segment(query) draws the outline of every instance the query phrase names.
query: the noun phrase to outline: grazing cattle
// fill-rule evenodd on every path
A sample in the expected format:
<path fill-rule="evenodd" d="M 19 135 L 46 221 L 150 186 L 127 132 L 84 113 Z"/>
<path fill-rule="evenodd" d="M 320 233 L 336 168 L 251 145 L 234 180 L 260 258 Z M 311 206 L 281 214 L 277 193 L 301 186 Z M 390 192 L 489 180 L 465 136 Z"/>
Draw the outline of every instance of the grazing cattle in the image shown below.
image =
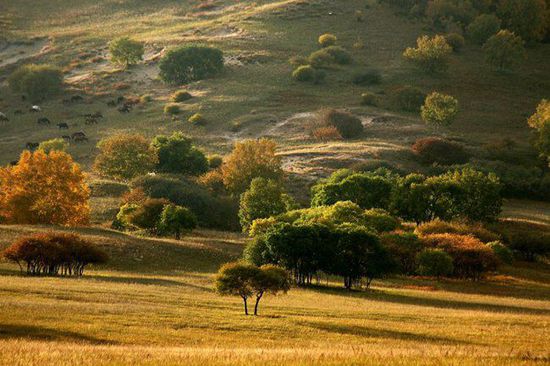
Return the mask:
<path fill-rule="evenodd" d="M 59 129 L 68 129 L 69 127 L 67 123 L 63 122 L 59 123 L 57 125 Z"/>
<path fill-rule="evenodd" d="M 72 136 L 71 135 L 73 141 L 78 142 L 83 142 L 88 141 L 88 139 L 84 132 L 75 132 L 77 133 L 73 133 Z"/>
<path fill-rule="evenodd" d="M 33 151 L 37 149 L 39 147 L 39 143 L 35 142 L 27 142 L 26 144 L 26 148 L 29 150 Z"/>
<path fill-rule="evenodd" d="M 50 124 L 50 120 L 49 119 L 45 117 L 40 117 L 42 118 L 38 118 L 37 123 L 40 125 L 48 125 Z"/>
<path fill-rule="evenodd" d="M 116 107 L 117 104 L 116 101 L 112 100 L 110 101 L 108 101 L 107 104 L 109 107 Z"/>
<path fill-rule="evenodd" d="M 127 104 L 124 104 L 124 105 L 118 108 L 118 111 L 122 113 L 129 113 L 131 110 L 131 106 Z"/>
<path fill-rule="evenodd" d="M 71 139 L 71 136 L 67 135 L 62 135 L 64 136 L 61 136 L 63 140 L 68 141 L 72 140 Z"/>
<path fill-rule="evenodd" d="M 0 122 L 9 122 L 9 119 L 4 113 L 0 112 Z"/>
<path fill-rule="evenodd" d="M 37 105 L 33 105 L 29 110 L 30 112 L 37 113 L 42 111 L 41 107 Z"/>

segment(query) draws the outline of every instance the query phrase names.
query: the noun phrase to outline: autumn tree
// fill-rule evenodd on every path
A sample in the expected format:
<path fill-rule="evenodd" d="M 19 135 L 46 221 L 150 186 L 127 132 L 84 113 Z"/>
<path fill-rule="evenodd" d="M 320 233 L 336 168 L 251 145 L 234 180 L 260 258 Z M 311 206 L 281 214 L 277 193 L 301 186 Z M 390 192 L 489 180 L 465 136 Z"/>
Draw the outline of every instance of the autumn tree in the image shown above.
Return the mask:
<path fill-rule="evenodd" d="M 178 241 L 183 233 L 189 232 L 197 226 L 197 220 L 194 214 L 187 208 L 172 204 L 167 204 L 163 209 L 160 215 L 159 227 L 162 232 L 166 234 L 173 234 Z"/>
<path fill-rule="evenodd" d="M 508 30 L 501 30 L 495 35 L 489 38 L 483 47 L 487 61 L 492 67 L 500 71 L 503 71 L 512 68 L 521 62 L 526 57 L 523 39 Z"/>
<path fill-rule="evenodd" d="M 432 38 L 427 36 L 423 36 L 417 39 L 417 48 L 408 47 L 403 54 L 406 59 L 415 64 L 420 68 L 429 73 L 444 72 L 448 66 L 448 58 L 452 51 L 452 47 L 447 42 L 444 36 L 437 35 Z"/>
<path fill-rule="evenodd" d="M 59 151 L 52 151 L 48 154 L 41 150 L 34 152 L 24 151 L 21 155 L 17 165 L 0 168 L 0 217 L 2 221 L 12 224 L 51 224 L 75 226 L 88 224 L 89 220 L 90 210 L 88 202 L 90 193 L 85 181 L 85 177 L 80 168 L 67 153 Z"/>
<path fill-rule="evenodd" d="M 424 104 L 421 108 L 421 118 L 427 123 L 434 126 L 449 126 L 454 120 L 459 111 L 458 106 L 458 102 L 454 97 L 440 93 L 432 92 L 426 99 Z"/>
<path fill-rule="evenodd" d="M 278 181 L 282 179 L 283 174 L 281 166 L 281 158 L 276 155 L 276 143 L 266 138 L 257 140 L 248 140 L 241 142 L 237 142 L 231 154 L 226 158 L 222 167 L 223 182 L 229 191 L 235 194 L 239 194 L 245 191 L 249 187 L 252 180 L 257 177 L 261 177 Z"/>
<path fill-rule="evenodd" d="M 528 122 L 529 126 L 535 130 L 537 137 L 535 142 L 536 146 L 539 150 L 542 156 L 546 157 L 550 163 L 550 100 L 543 99 L 538 105 L 535 113 L 529 118 Z"/>
<path fill-rule="evenodd" d="M 95 161 L 94 167 L 101 175 L 120 180 L 124 180 L 131 179 L 137 176 L 145 174 L 153 170 L 158 161 L 157 152 L 144 137 L 138 134 L 118 134 L 100 141 L 98 145 L 100 152 Z"/>

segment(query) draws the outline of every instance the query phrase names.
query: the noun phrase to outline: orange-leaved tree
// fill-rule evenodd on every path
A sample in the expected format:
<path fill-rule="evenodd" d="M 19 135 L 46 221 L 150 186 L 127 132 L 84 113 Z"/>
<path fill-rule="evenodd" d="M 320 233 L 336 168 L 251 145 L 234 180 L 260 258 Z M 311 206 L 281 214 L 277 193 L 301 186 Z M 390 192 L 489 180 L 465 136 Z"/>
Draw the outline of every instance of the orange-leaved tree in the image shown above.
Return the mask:
<path fill-rule="evenodd" d="M 35 152 L 24 151 L 21 155 L 17 165 L 0 168 L 0 218 L 3 222 L 11 224 L 53 224 L 73 226 L 87 224 L 89 220 L 90 210 L 88 201 L 90 193 L 85 181 L 85 175 L 69 154 L 59 151 L 51 151 L 48 155 L 39 149 Z"/>

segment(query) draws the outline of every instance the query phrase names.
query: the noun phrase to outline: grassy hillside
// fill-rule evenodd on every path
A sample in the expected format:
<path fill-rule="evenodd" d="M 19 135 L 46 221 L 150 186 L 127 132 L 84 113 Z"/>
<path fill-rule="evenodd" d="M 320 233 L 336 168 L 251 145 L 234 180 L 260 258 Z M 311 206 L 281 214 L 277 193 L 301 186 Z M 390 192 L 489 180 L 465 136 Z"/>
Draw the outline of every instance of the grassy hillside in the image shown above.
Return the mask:
<path fill-rule="evenodd" d="M 547 325 L 550 318 L 550 273 L 547 267 L 518 265 L 511 267 L 481 283 L 450 280 L 438 282 L 419 278 L 375 281 L 374 288 L 366 292 L 349 292 L 342 289 L 339 283 L 327 288 L 292 289 L 287 296 L 268 296 L 261 305 L 259 317 L 244 317 L 239 299 L 219 297 L 212 290 L 213 272 L 221 262 L 233 259 L 242 249 L 242 238 L 213 232 L 202 232 L 182 241 L 143 239 L 99 229 L 78 229 L 81 234 L 96 241 L 112 254 L 114 260 L 105 267 L 92 269 L 82 279 L 21 277 L 15 265 L 0 264 L 0 364 L 21 365 L 115 364 L 119 365 L 144 364 L 154 365 L 199 364 L 312 364 L 392 364 L 475 365 L 542 364 L 548 361 L 547 344 Z M 45 228 L 12 226 L 1 228 L 0 242 L 5 245 L 16 236 Z"/>

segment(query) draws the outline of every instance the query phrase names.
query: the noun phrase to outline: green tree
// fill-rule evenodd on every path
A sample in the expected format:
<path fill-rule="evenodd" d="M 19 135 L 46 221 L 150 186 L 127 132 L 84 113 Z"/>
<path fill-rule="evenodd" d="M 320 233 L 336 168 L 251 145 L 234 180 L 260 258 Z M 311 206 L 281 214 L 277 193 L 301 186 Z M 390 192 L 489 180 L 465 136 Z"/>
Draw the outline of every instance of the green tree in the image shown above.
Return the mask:
<path fill-rule="evenodd" d="M 239 215 L 241 225 L 244 231 L 248 231 L 253 221 L 260 218 L 266 218 L 280 214 L 286 211 L 285 198 L 283 190 L 280 184 L 275 181 L 259 177 L 253 179 L 249 189 L 241 195 Z"/>
<path fill-rule="evenodd" d="M 248 307 L 247 300 L 256 293 L 256 289 L 255 285 L 261 269 L 253 265 L 239 262 L 234 262 L 232 263 L 227 263 L 220 268 L 216 276 L 215 283 L 215 287 L 217 292 L 222 295 L 228 295 L 239 296 L 243 299 L 245 315 L 248 315 Z"/>
<path fill-rule="evenodd" d="M 184 46 L 168 51 L 162 59 L 159 64 L 161 79 L 169 83 L 178 84 L 182 84 L 197 80 L 200 80 L 220 73 L 223 69 L 224 63 L 222 51 L 216 48 L 198 45 Z"/>
<path fill-rule="evenodd" d="M 132 40 L 127 37 L 122 37 L 114 40 L 109 43 L 109 51 L 111 56 L 111 60 L 113 63 L 122 65 L 127 68 L 130 64 L 135 64 L 142 60 L 144 52 L 144 47 L 142 43 L 138 41 Z"/>
<path fill-rule="evenodd" d="M 94 167 L 101 175 L 120 180 L 127 180 L 147 173 L 153 170 L 158 161 L 157 152 L 143 136 L 135 134 L 118 134 L 102 140 L 97 144 L 100 151 L 95 160 Z"/>
<path fill-rule="evenodd" d="M 536 142 L 535 143 L 540 152 L 542 156 L 546 157 L 550 164 L 550 100 L 543 99 L 538 105 L 535 113 L 529 118 L 528 122 L 529 126 L 535 130 L 537 134 Z"/>
<path fill-rule="evenodd" d="M 489 38 L 483 47 L 487 61 L 492 67 L 500 71 L 511 69 L 522 61 L 526 56 L 523 40 L 512 32 L 505 30 L 501 30 L 495 35 Z"/>
<path fill-rule="evenodd" d="M 496 16 L 492 14 L 482 14 L 476 18 L 473 22 L 468 25 L 467 30 L 467 34 L 469 38 L 475 43 L 479 45 L 483 45 L 490 37 L 494 35 L 500 30 L 501 24 L 501 20 Z"/>
<path fill-rule="evenodd" d="M 164 199 L 149 198 L 134 210 L 128 213 L 127 218 L 128 222 L 133 225 L 140 228 L 148 230 L 152 232 L 157 232 L 162 214 L 165 206 L 169 205 L 169 201 Z"/>
<path fill-rule="evenodd" d="M 269 293 L 275 295 L 281 292 L 286 293 L 290 289 L 291 283 L 290 278 L 286 270 L 276 266 L 267 264 L 259 268 L 260 270 L 253 280 L 252 285 L 256 298 L 254 310 L 254 315 L 258 315 L 258 309 L 259 303 L 265 293 Z"/>
<path fill-rule="evenodd" d="M 8 82 L 11 88 L 14 92 L 26 94 L 31 101 L 35 102 L 50 98 L 60 93 L 63 88 L 63 74 L 60 68 L 49 65 L 43 65 L 29 64 L 20 67 L 8 77 Z"/>
<path fill-rule="evenodd" d="M 442 276 L 447 276 L 453 273 L 453 258 L 442 250 L 434 249 L 426 249 L 419 253 L 417 257 L 418 267 L 418 273 L 422 275 L 429 276 L 434 276 L 438 278 Z"/>
<path fill-rule="evenodd" d="M 436 92 L 432 92 L 426 99 L 423 106 L 421 108 L 421 118 L 427 123 L 436 126 L 449 126 L 454 120 L 459 111 L 458 102 L 454 97 Z"/>
<path fill-rule="evenodd" d="M 40 143 L 38 149 L 43 151 L 47 154 L 52 151 L 60 151 L 65 152 L 68 146 L 68 144 L 64 139 L 60 138 L 55 138 L 53 139 L 47 140 Z"/>
<path fill-rule="evenodd" d="M 182 233 L 190 232 L 192 230 L 197 227 L 197 220 L 194 214 L 187 208 L 171 204 L 165 205 L 160 216 L 159 227 L 160 231 L 167 234 L 174 234 L 175 239 L 179 240 Z"/>
<path fill-rule="evenodd" d="M 431 73 L 442 72 L 446 70 L 448 66 L 448 60 L 449 56 L 452 52 L 452 47 L 447 42 L 444 36 L 437 35 L 432 38 L 427 36 L 423 36 L 417 39 L 417 47 L 413 48 L 409 47 L 404 51 L 403 56 L 408 60 L 415 64 L 426 72 Z"/>
<path fill-rule="evenodd" d="M 547 18 L 547 4 L 545 0 L 500 0 L 497 7 L 497 14 L 503 21 L 503 26 L 516 34 L 524 40 L 530 43 L 540 41 L 544 38 L 548 27 Z"/>
<path fill-rule="evenodd" d="M 167 173 L 182 174 L 199 175 L 208 171 L 208 161 L 206 157 L 202 152 L 192 145 L 191 140 L 183 135 L 181 132 L 176 132 L 170 136 L 159 135 L 154 138 L 151 145 L 158 153 L 158 160 L 157 169 L 161 172 Z"/>

